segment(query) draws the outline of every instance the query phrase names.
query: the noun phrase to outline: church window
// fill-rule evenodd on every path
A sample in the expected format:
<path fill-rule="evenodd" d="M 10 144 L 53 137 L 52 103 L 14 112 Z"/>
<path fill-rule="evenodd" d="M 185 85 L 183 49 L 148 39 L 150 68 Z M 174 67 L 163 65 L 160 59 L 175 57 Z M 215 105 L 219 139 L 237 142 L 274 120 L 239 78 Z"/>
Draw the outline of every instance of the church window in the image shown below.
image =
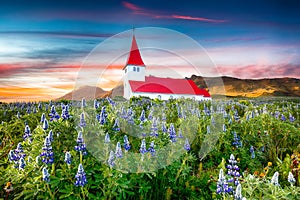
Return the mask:
<path fill-rule="evenodd" d="M 137 72 L 141 71 L 140 70 L 139 66 L 138 68 L 137 66 Z"/>
<path fill-rule="evenodd" d="M 136 71 L 136 67 L 133 67 L 133 71 Z"/>

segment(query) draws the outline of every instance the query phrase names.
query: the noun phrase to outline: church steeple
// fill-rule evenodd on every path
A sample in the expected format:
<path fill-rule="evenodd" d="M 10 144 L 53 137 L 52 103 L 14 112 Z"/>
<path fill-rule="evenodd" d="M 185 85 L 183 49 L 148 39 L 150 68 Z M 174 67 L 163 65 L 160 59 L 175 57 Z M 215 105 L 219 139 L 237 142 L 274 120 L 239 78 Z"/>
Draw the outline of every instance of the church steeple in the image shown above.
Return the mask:
<path fill-rule="evenodd" d="M 134 32 L 133 33 L 131 48 L 128 58 L 126 66 L 127 65 L 144 66 L 145 66 L 144 62 L 143 61 L 137 44 Z"/>

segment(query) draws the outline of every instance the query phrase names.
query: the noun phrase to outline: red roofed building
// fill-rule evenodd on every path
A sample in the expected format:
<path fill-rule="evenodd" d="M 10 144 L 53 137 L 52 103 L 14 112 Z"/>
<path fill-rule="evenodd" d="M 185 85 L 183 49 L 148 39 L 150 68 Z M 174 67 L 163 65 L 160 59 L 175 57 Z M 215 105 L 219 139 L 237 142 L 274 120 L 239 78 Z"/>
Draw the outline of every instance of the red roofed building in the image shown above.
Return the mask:
<path fill-rule="evenodd" d="M 197 100 L 210 100 L 211 98 L 210 94 L 204 89 L 198 88 L 196 84 L 192 80 L 184 79 L 162 78 L 151 76 L 145 76 L 145 65 L 142 59 L 136 40 L 135 35 L 133 35 L 131 48 L 126 65 L 123 69 L 125 73 L 124 78 L 124 98 L 129 99 L 134 96 L 146 96 L 152 98 L 152 99 L 157 98 L 164 100 L 171 98 L 193 98 Z"/>

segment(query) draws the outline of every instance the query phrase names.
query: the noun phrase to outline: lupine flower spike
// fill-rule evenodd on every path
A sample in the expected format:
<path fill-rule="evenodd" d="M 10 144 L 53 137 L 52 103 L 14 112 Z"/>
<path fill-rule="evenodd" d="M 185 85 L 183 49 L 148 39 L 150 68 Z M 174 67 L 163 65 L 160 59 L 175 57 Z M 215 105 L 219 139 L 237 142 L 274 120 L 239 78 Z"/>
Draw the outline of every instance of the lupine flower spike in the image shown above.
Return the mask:
<path fill-rule="evenodd" d="M 87 183 L 86 175 L 83 168 L 82 164 L 80 163 L 78 167 L 78 170 L 76 175 L 75 176 L 76 181 L 75 182 L 75 186 L 79 186 L 84 187 Z"/>

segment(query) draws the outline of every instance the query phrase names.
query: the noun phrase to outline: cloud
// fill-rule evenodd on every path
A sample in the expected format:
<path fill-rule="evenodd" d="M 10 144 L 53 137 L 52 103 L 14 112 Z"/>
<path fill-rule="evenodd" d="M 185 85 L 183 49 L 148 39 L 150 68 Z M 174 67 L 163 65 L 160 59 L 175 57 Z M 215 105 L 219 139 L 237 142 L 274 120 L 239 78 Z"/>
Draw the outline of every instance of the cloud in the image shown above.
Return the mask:
<path fill-rule="evenodd" d="M 122 3 L 124 7 L 134 12 L 132 13 L 138 15 L 143 15 L 148 16 L 153 18 L 166 19 L 177 19 L 195 21 L 199 21 L 213 23 L 223 23 L 228 21 L 226 20 L 220 20 L 207 18 L 199 17 L 188 16 L 184 15 L 172 14 L 162 14 L 147 10 L 140 7 L 134 4 L 124 1 Z"/>

